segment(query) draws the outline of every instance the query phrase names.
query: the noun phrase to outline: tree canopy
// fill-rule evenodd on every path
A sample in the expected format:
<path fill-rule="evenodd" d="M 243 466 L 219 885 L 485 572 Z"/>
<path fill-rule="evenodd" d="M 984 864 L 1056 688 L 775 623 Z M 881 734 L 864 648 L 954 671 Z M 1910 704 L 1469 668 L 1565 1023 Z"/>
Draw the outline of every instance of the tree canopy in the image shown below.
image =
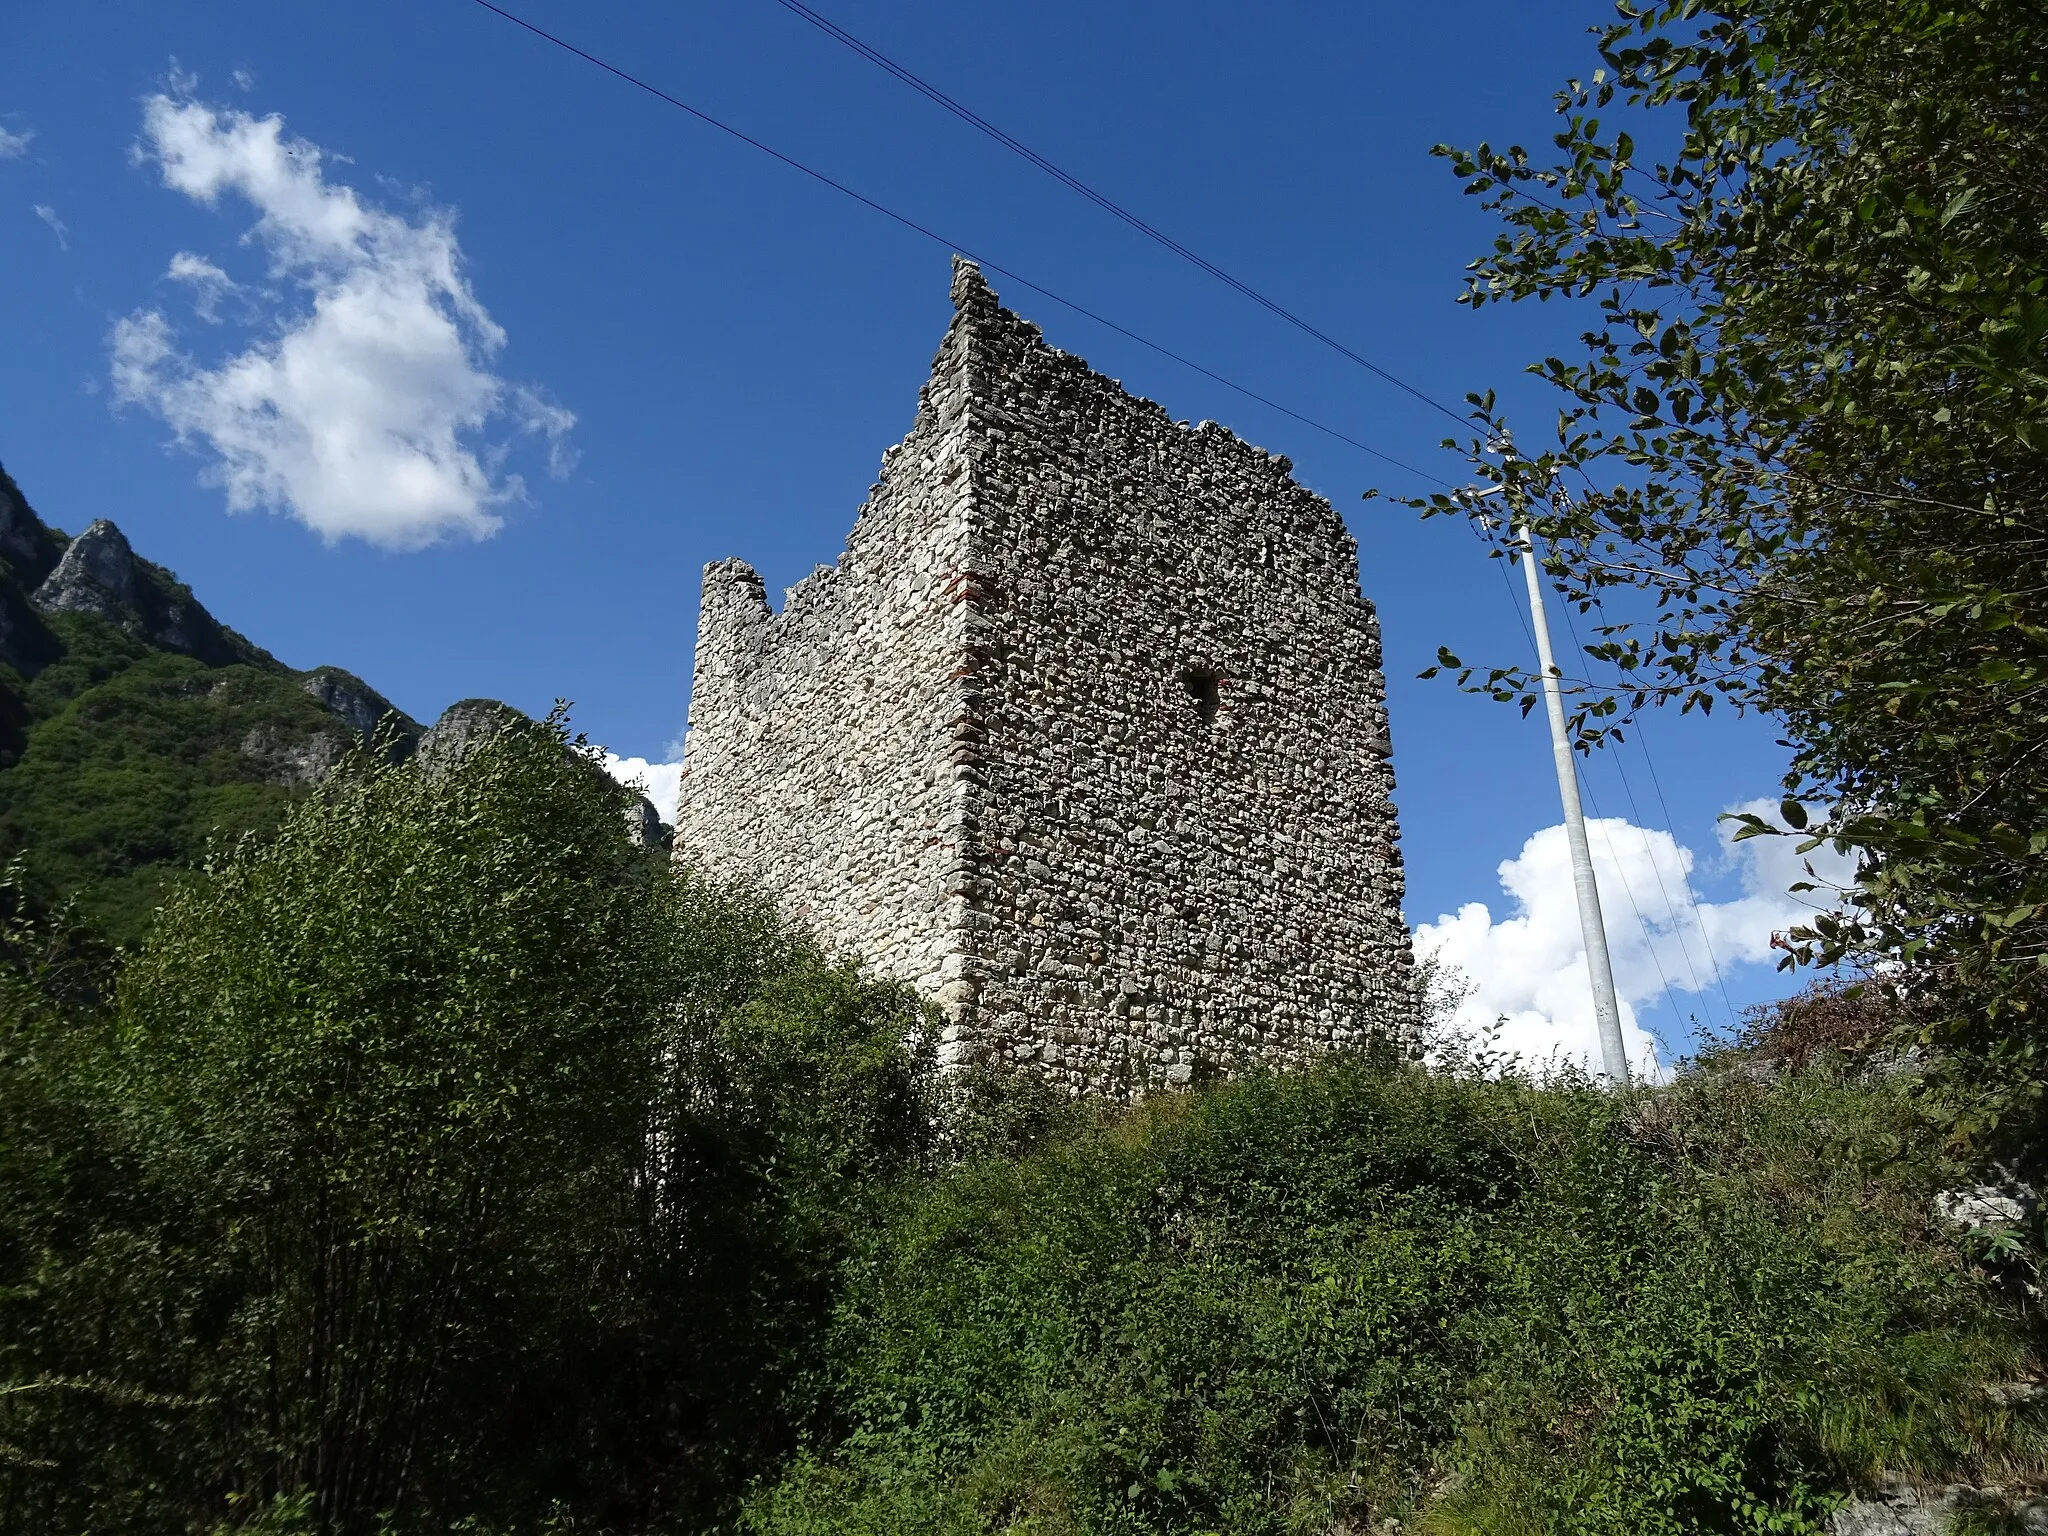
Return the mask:
<path fill-rule="evenodd" d="M 114 975 L 19 923 L 8 932 L 0 985 L 0 1519 L 9 1529 L 201 1530 L 284 1502 L 326 1532 L 428 1527 L 559 1503 L 616 1524 L 656 1508 L 713 1510 L 794 1435 L 800 1342 L 865 1199 L 925 1145 L 920 1008 L 903 993 L 832 962 L 755 897 L 698 882 L 627 838 L 627 800 L 556 723 L 500 732 L 451 762 L 393 764 L 364 750 L 286 813 L 274 838 L 243 837 L 175 890 L 144 943 Z"/>
<path fill-rule="evenodd" d="M 1516 439 L 1493 394 L 1475 397 L 1474 467 L 1533 531 L 1567 600 L 1602 614 L 1573 724 L 1589 748 L 1649 705 L 1708 710 L 1718 701 L 1777 716 L 1793 749 L 1783 824 L 1744 829 L 1843 841 L 1867 855 L 1852 906 L 1801 933 L 1808 959 L 1899 962 L 1923 1029 L 1978 1065 L 1977 1085 L 2004 1085 L 1965 1116 L 1979 1130 L 2040 1098 L 2042 982 L 2048 951 L 2048 225 L 2048 12 L 1993 0 L 1677 0 L 1624 4 L 1597 41 L 1604 68 L 1561 92 L 1554 148 L 1439 148 L 1504 227 L 1468 279 L 1465 303 L 1561 299 L 1592 307 L 1581 351 L 1533 365 L 1565 398 L 1551 440 Z M 1468 666 L 1444 652 L 1466 686 L 1528 701 L 1538 680 L 1524 668 Z M 1470 517 L 1507 553 L 1497 505 L 1456 493 L 1428 498 L 1428 513 Z"/>

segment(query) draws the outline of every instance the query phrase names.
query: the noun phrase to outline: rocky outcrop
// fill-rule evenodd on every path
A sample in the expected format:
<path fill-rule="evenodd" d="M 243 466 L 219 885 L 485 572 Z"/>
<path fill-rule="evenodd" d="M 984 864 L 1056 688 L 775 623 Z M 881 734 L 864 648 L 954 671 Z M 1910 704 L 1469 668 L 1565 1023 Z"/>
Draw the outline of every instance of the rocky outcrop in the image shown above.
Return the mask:
<path fill-rule="evenodd" d="M 499 701 L 483 698 L 469 698 L 450 705 L 418 741 L 417 755 L 421 765 L 431 772 L 443 771 L 463 761 L 476 747 L 505 730 L 535 725 L 528 715 Z"/>
<path fill-rule="evenodd" d="M 628 838 L 637 846 L 665 851 L 671 847 L 671 830 L 661 819 L 657 809 L 648 797 L 640 795 L 624 812 Z"/>
<path fill-rule="evenodd" d="M 1830 1536 L 1946 1536 L 1967 1516 L 1975 1521 L 1965 1528 L 1976 1530 L 2009 1530 L 2034 1536 L 2048 1536 L 2048 1498 L 2019 1494 L 2001 1488 L 1960 1485 L 1924 1487 L 1893 1483 L 1851 1503 L 1830 1517 Z"/>
<path fill-rule="evenodd" d="M 1969 1231 L 2001 1231 L 2031 1220 L 2040 1210 L 2040 1193 L 2028 1185 L 2010 1181 L 1998 1184 L 1984 1184 L 1936 1194 L 1934 1200 L 1935 1213 L 1946 1222 Z"/>
<path fill-rule="evenodd" d="M 355 744 L 341 731 L 320 731 L 307 736 L 266 724 L 250 730 L 240 743 L 242 754 L 258 767 L 266 781 L 291 789 L 306 789 L 324 780 Z"/>
<path fill-rule="evenodd" d="M 0 467 L 0 564 L 24 592 L 32 591 L 45 580 L 58 563 L 67 542 L 65 536 L 44 524 L 27 502 L 11 477 Z"/>
<path fill-rule="evenodd" d="M 355 737 L 366 744 L 374 740 L 380 727 L 388 725 L 395 738 L 396 756 L 402 758 L 415 750 L 422 736 L 421 726 L 362 680 L 340 668 L 322 666 L 302 676 L 300 687 L 349 728 Z"/>
<path fill-rule="evenodd" d="M 60 559 L 32 595 L 35 608 L 46 614 L 81 613 L 93 615 L 159 648 L 185 654 L 213 667 L 244 663 L 280 670 L 278 662 L 217 621 L 170 572 L 138 557 L 116 524 L 99 518 L 69 543 Z"/>
<path fill-rule="evenodd" d="M 500 701 L 473 697 L 451 705 L 419 739 L 416 757 L 429 773 L 444 771 L 462 761 L 483 742 L 507 729 L 537 726 L 530 716 Z M 672 835 L 651 801 L 641 794 L 625 807 L 624 817 L 628 838 L 637 846 L 667 851 Z M 574 761 L 612 782 L 595 763 L 579 755 Z"/>

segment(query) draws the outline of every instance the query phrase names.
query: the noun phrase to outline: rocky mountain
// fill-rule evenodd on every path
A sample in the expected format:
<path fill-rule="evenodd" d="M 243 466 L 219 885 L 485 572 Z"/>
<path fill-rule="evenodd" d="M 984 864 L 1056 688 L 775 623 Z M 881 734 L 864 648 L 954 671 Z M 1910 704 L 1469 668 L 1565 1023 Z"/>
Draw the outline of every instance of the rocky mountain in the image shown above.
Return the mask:
<path fill-rule="evenodd" d="M 273 828 L 287 805 L 358 744 L 377 740 L 392 755 L 458 756 L 477 738 L 528 718 L 495 700 L 464 700 L 426 729 L 361 679 L 336 667 L 295 670 L 216 619 L 172 572 L 138 555 L 114 522 L 99 518 L 73 538 L 44 522 L 0 467 L 0 858 L 20 858 L 31 893 L 46 903 L 70 899 L 117 941 L 139 938 L 171 877 L 199 859 L 212 839 Z M 658 816 L 645 804 L 628 814 L 629 827 L 644 844 L 665 840 Z"/>
<path fill-rule="evenodd" d="M 430 774 L 459 762 L 481 743 L 505 730 L 536 727 L 538 723 L 519 710 L 494 699 L 469 698 L 448 706 L 434 724 L 419 737 L 416 748 L 419 761 Z M 638 847 L 668 850 L 673 832 L 660 818 L 658 810 L 645 795 L 639 795 L 624 810 L 627 835 Z M 585 758 L 576 757 L 594 776 L 607 777 L 602 769 Z"/>

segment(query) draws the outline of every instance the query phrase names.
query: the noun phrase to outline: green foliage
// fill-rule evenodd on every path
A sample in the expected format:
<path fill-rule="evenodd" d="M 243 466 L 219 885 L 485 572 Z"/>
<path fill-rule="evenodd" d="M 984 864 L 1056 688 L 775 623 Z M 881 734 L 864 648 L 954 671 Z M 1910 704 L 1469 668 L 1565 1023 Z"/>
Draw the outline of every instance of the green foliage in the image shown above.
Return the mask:
<path fill-rule="evenodd" d="M 1486 436 L 1473 461 L 1549 549 L 1545 566 L 1582 608 L 1620 596 L 1590 653 L 1619 670 L 1613 688 L 1583 693 L 1575 724 L 1589 745 L 1651 702 L 1707 709 L 1719 698 L 1780 716 L 1796 752 L 1787 790 L 1830 807 L 1809 824 L 1788 799 L 1785 835 L 1841 840 L 1869 853 L 1854 918 L 1823 918 L 1805 935 L 1813 958 L 1904 958 L 1917 1027 L 1977 1070 L 1958 1129 L 1979 1134 L 2018 1112 L 2016 1152 L 2048 1076 L 2039 1027 L 2048 940 L 2047 622 L 2039 573 L 2048 487 L 2048 226 L 2041 221 L 2039 168 L 2048 152 L 2048 12 L 1999 0 L 1664 0 L 1632 5 L 1599 39 L 1604 70 L 1563 92 L 1553 156 L 1491 147 L 1440 151 L 1506 227 L 1469 282 L 1470 305 L 1531 298 L 1594 301 L 1583 354 L 1535 365 L 1565 398 L 1554 445 L 1539 454 L 1509 447 L 1491 396 L 1474 399 Z M 1537 681 L 1522 668 L 1464 669 L 1465 685 L 1527 702 Z M 1475 518 L 1499 542 L 1493 505 L 1442 495 L 1427 509 Z"/>
<path fill-rule="evenodd" d="M 468 1516 L 524 1529 L 537 1509 L 615 1525 L 712 1510 L 792 1437 L 805 1340 L 873 1186 L 920 1155 L 925 1117 L 915 1005 L 827 961 L 756 901 L 689 882 L 626 841 L 622 797 L 553 726 L 500 734 L 438 772 L 358 755 L 285 816 L 274 839 L 245 838 L 176 891 L 103 1009 L 26 968 L 6 993 L 0 1160 L 0 1523 L 11 1529 L 184 1530 L 226 1520 L 267 1529 L 442 1530 Z"/>
<path fill-rule="evenodd" d="M 1394 1516 L 1442 1532 L 1816 1531 L 1848 1482 L 1882 1470 L 1937 1472 L 2038 1455 L 2041 1429 L 1984 1391 L 2028 1359 L 2023 1337 L 1926 1221 L 1927 1196 L 1949 1169 L 1904 1093 L 1813 1072 L 1771 1087 L 1723 1074 L 1630 1100 L 1571 1085 L 1447 1078 L 1339 1061 L 1306 1073 L 1148 1103 L 1118 1123 L 1073 1134 L 1018 1161 L 974 1160 L 902 1204 L 856 1265 L 829 1349 L 837 1365 L 837 1413 L 807 1451 L 749 1504 L 749 1529 L 781 1536 L 828 1532 L 1320 1532 Z"/>
<path fill-rule="evenodd" d="M 1818 1036 L 1807 1069 L 1768 1080 L 1735 1060 L 1631 1098 L 1497 1074 L 1444 1049 L 1434 1076 L 1385 1054 L 1108 1109 L 1060 1104 L 1025 1078 L 975 1073 L 934 1084 L 928 1019 L 910 997 L 831 962 L 757 899 L 693 882 L 624 838 L 621 791 L 590 770 L 557 724 L 505 732 L 439 768 L 354 757 L 262 839 L 221 850 L 127 960 L 16 915 L 0 941 L 0 1527 L 29 1530 L 538 1533 L 548 1531 L 1319 1533 L 1393 1516 L 1442 1532 L 1813 1531 L 1846 1486 L 1877 1475 L 2038 1473 L 2041 1407 L 1989 1388 L 2039 1369 L 2020 1315 L 1980 1271 L 2025 1276 L 2032 1260 L 1931 1230 L 1931 1194 L 1966 1181 L 1901 1081 L 1845 1078 Z"/>
<path fill-rule="evenodd" d="M 344 730 L 286 674 L 249 665 L 209 667 L 187 656 L 156 650 L 88 614 L 58 614 L 48 620 L 66 651 L 21 691 L 29 724 L 22 758 L 0 773 L 0 849 L 25 853 L 30 887 L 47 903 L 77 897 L 82 915 L 119 942 L 136 942 L 176 877 L 199 862 L 214 836 L 273 830 L 295 793 L 291 774 L 264 758 L 264 744 L 318 743 L 339 751 Z"/>

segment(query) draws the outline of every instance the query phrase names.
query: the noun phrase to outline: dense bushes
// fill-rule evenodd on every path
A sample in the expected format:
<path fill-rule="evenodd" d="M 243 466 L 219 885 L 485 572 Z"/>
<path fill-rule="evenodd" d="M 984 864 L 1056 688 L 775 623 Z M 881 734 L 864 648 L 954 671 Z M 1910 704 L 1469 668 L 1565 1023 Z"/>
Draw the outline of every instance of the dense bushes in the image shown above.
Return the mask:
<path fill-rule="evenodd" d="M 443 774 L 358 760 L 264 843 L 246 842 L 176 893 L 103 1007 L 52 1005 L 48 971 L 25 938 L 8 987 L 0 1295 L 0 1527 L 185 1531 L 299 1499 L 322 1529 L 443 1529 L 460 1516 L 515 1519 L 558 1503 L 585 1516 L 636 1524 L 658 1509 L 704 1515 L 787 1440 L 785 1397 L 806 1320 L 829 1304 L 829 1278 L 868 1184 L 915 1152 L 925 1123 L 911 1041 L 922 1017 L 901 995 L 835 967 L 755 904 L 678 879 L 627 842 L 617 793 L 549 731 L 501 736 Z"/>
<path fill-rule="evenodd" d="M 1373 1059 L 1112 1108 L 1062 1104 L 1025 1078 L 934 1078 L 922 1011 L 825 957 L 760 903 L 684 879 L 625 840 L 620 796 L 551 729 L 507 733 L 440 771 L 357 759 L 265 841 L 246 840 L 177 892 L 126 967 L 17 917 L 0 934 L 0 1524 L 26 1532 L 592 1531 L 1322 1533 L 1394 1516 L 1444 1532 L 1809 1531 L 1842 1487 L 1873 1474 L 2038 1467 L 2039 1407 L 1988 1390 L 2031 1369 L 2024 1293 L 1994 1288 L 1931 1215 L 1933 1192 L 1960 1180 L 1905 1080 L 1854 1081 L 1823 1043 L 1804 1071 L 1708 1070 L 1638 1097 Z"/>
<path fill-rule="evenodd" d="M 839 1419 L 747 1511 L 755 1532 L 1322 1532 L 1418 1514 L 1436 1531 L 1810 1531 L 1841 1488 L 1881 1470 L 1935 1472 L 2033 1455 L 2039 1430 L 1985 1390 L 2024 1369 L 2025 1343 L 1928 1223 L 1930 1194 L 1953 1170 L 1931 1151 L 1904 1089 L 1808 1076 L 1768 1086 L 1726 1073 L 1632 1102 L 1581 1086 L 1446 1078 L 1340 1060 L 1313 1072 L 1160 1101 L 1018 1161 L 983 1159 L 908 1197 L 853 1268 L 833 1337 Z"/>

